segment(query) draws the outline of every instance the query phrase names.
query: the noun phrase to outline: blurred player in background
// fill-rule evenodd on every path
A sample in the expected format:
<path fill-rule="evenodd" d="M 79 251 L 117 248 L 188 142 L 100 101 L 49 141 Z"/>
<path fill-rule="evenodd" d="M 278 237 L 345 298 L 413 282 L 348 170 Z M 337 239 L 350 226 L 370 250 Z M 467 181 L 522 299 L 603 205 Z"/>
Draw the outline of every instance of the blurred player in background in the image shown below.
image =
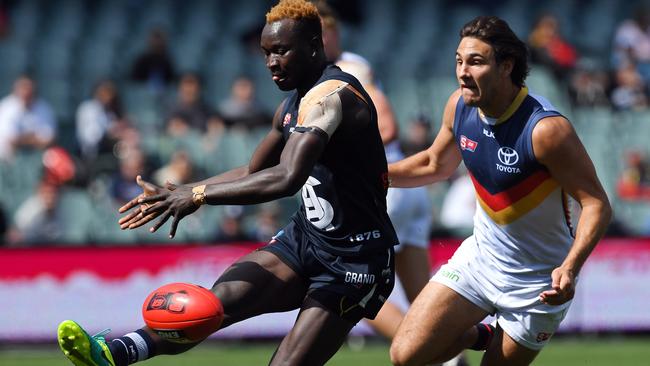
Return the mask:
<path fill-rule="evenodd" d="M 173 216 L 170 235 L 174 237 L 179 221 L 203 205 L 252 204 L 270 201 L 302 191 L 302 205 L 289 224 L 266 246 L 243 257 L 224 272 L 211 289 L 224 305 L 224 327 L 260 314 L 301 309 L 296 322 L 271 358 L 270 365 L 322 365 L 337 351 L 354 325 L 363 318 L 374 318 L 394 285 L 394 247 L 398 240 L 386 211 L 387 167 L 372 101 L 358 81 L 335 66 L 327 66 L 323 49 L 320 20 L 315 6 L 303 0 L 281 0 L 267 15 L 261 38 L 261 46 L 273 80 L 282 91 L 293 91 L 277 109 L 271 130 L 258 147 L 248 165 L 191 185 L 158 187 L 137 178 L 144 192 L 121 208 L 126 215 L 120 220 L 121 228 L 132 229 L 158 219 L 150 231 L 155 231 Z M 59 341 L 65 354 L 77 365 L 125 365 L 163 354 L 179 354 L 196 345 L 168 342 L 146 327 L 107 343 L 102 337 L 91 337 L 74 321 L 64 321 L 59 328 Z"/>
<path fill-rule="evenodd" d="M 462 159 L 470 174 L 476 191 L 478 203 L 473 235 L 463 242 L 452 258 L 437 273 L 416 299 L 399 328 L 391 348 L 391 359 L 395 365 L 417 365 L 446 360 L 465 348 L 486 349 L 481 365 L 529 365 L 547 343 L 567 313 L 582 266 L 604 232 L 611 216 L 611 208 L 588 155 L 568 120 L 543 98 L 529 93 L 524 83 L 528 71 L 526 46 L 515 35 L 505 21 L 495 17 L 477 17 L 462 28 L 456 55 L 456 73 L 460 88 L 451 95 L 445 108 L 441 130 L 432 145 L 427 150 L 388 166 L 392 184 L 401 187 L 419 186 L 446 179 L 454 172 Z M 574 198 L 582 208 L 574 235 L 567 212 L 568 195 Z M 496 329 L 477 323 L 490 314 L 496 315 Z"/>
<path fill-rule="evenodd" d="M 429 280 L 431 267 L 428 254 L 429 235 L 431 228 L 433 210 L 425 187 L 407 189 L 389 188 L 387 198 L 388 212 L 401 244 L 395 248 L 395 268 L 408 301 L 412 302 Z M 360 81 L 372 99 L 377 111 L 379 129 L 388 163 L 403 159 L 404 155 L 400 149 L 398 123 L 388 98 L 378 86 L 369 62 L 360 55 L 342 50 L 338 22 L 332 9 L 323 1 L 318 1 L 317 5 L 321 18 L 323 29 L 323 42 L 328 60 L 354 76 Z M 388 301 L 374 320 L 370 320 L 369 324 L 378 332 L 389 339 L 393 338 L 398 326 L 404 315 L 396 305 Z"/>

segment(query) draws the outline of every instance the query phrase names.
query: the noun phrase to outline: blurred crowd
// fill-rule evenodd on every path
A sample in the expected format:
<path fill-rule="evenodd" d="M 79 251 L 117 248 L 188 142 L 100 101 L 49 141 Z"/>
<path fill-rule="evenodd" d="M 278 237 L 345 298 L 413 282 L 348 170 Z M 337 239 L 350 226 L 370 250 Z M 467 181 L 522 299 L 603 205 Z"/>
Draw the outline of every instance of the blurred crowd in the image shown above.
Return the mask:
<path fill-rule="evenodd" d="M 155 28 L 150 31 L 147 43 L 125 75 L 108 75 L 97 81 L 92 93 L 75 108 L 72 138 L 63 136 L 61 124 L 49 101 L 40 96 L 37 79 L 27 71 L 13 81 L 12 90 L 0 100 L 0 236 L 6 245 L 111 243 L 111 238 L 123 243 L 142 242 L 147 235 L 118 234 L 116 208 L 141 192 L 135 181 L 137 174 L 161 186 L 166 182 L 185 184 L 245 163 L 256 145 L 269 128 L 273 112 L 260 102 L 255 78 L 244 74 L 235 77 L 225 98 L 218 100 L 206 95 L 202 75 L 197 71 L 179 70 L 169 52 L 167 35 L 163 29 Z M 600 67 L 581 55 L 579 49 L 564 38 L 559 20 L 551 13 L 542 14 L 531 27 L 528 40 L 533 68 L 544 67 L 551 71 L 558 84 L 570 92 L 572 106 L 611 108 L 618 111 L 641 111 L 647 109 L 650 87 L 650 13 L 648 8 L 640 8 L 617 26 L 613 39 L 610 67 Z M 300 204 L 294 197 L 277 202 L 253 207 L 222 207 L 184 221 L 187 242 L 215 243 L 249 241 L 267 241 L 287 220 L 289 214 Z M 471 230 L 475 199 L 470 178 L 461 170 L 451 180 L 429 189 L 436 202 L 433 236 L 464 236 Z M 622 200 L 650 203 L 650 177 L 648 159 L 642 151 L 630 151 L 616 191 Z M 403 123 L 402 146 L 407 155 L 428 148 L 434 138 L 437 115 L 419 112 Z M 126 106 L 120 85 L 135 85 L 156 102 L 152 123 L 142 124 Z M 0 1 L 0 40 L 11 32 L 10 1 Z M 30 190 L 23 198 L 17 191 Z M 241 42 L 256 43 L 247 36 Z"/>
<path fill-rule="evenodd" d="M 617 110 L 642 110 L 647 108 L 650 89 L 650 8 L 641 6 L 637 8 L 631 18 L 625 20 L 617 26 L 613 39 L 611 61 L 611 68 L 597 67 L 591 59 L 581 57 L 577 48 L 564 38 L 559 20 L 552 14 L 545 14 L 539 17 L 530 34 L 528 40 L 533 65 L 543 65 L 550 70 L 559 83 L 567 85 L 574 106 L 610 106 Z"/>

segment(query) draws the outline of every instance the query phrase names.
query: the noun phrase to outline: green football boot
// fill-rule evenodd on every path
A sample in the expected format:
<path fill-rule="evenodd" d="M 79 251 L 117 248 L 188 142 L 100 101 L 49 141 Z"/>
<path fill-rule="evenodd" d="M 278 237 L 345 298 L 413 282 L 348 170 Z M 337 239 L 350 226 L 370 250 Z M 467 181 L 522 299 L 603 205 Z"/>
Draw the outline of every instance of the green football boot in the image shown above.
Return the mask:
<path fill-rule="evenodd" d="M 110 330 L 106 330 L 91 337 L 79 324 L 71 320 L 66 320 L 59 324 L 57 333 L 59 346 L 65 355 L 75 366 L 116 366 L 104 337 Z"/>

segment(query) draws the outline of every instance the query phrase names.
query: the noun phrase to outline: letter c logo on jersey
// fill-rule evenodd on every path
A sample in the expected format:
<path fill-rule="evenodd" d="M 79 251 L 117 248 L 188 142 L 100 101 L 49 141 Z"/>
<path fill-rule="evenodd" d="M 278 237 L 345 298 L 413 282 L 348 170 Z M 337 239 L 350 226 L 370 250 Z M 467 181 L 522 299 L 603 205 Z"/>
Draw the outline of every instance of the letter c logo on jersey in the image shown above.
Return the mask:
<path fill-rule="evenodd" d="M 331 224 L 334 217 L 334 211 L 330 202 L 323 198 L 319 197 L 316 192 L 315 187 L 321 184 L 319 180 L 311 176 L 310 176 L 302 188 L 302 195 L 306 216 L 310 223 L 319 229 L 327 231 L 334 230 L 334 226 Z"/>
<path fill-rule="evenodd" d="M 501 147 L 498 151 L 498 158 L 501 163 L 507 166 L 511 166 L 516 164 L 518 162 L 519 158 L 518 154 L 513 148 L 507 147 Z"/>

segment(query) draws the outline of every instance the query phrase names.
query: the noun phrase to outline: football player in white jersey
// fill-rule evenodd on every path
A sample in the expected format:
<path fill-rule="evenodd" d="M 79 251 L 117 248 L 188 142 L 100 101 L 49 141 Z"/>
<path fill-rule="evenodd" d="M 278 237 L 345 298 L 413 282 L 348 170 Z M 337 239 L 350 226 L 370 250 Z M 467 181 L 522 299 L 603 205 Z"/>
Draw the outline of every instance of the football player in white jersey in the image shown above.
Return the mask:
<path fill-rule="evenodd" d="M 460 88 L 451 95 L 444 111 L 442 127 L 431 148 L 389 166 L 389 176 L 394 187 L 420 186 L 447 179 L 463 160 L 475 185 L 478 206 L 474 221 L 474 232 L 431 280 L 412 304 L 391 345 L 391 360 L 396 365 L 416 365 L 445 361 L 465 348 L 486 349 L 481 365 L 529 365 L 554 333 L 568 310 L 581 268 L 603 234 L 611 218 L 611 208 L 591 161 L 570 123 L 543 98 L 528 93 L 524 81 L 528 71 L 525 44 L 518 39 L 506 22 L 498 18 L 481 16 L 469 22 L 461 29 L 459 45 L 456 52 L 456 74 Z M 568 195 L 582 207 L 575 233 L 566 217 Z M 478 324 L 489 314 L 496 315 L 496 329 Z"/>

